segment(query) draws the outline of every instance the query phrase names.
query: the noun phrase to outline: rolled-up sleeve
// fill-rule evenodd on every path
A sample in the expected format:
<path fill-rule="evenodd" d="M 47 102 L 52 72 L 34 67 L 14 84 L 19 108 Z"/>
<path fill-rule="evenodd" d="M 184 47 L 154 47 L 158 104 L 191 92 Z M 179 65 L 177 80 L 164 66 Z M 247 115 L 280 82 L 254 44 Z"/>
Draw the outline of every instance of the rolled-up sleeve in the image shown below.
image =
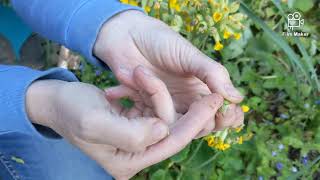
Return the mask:
<path fill-rule="evenodd" d="M 26 67 L 16 66 L 10 66 L 0 65 L 0 132 L 4 132 L 13 131 L 24 133 L 32 135 L 37 135 L 41 136 L 32 124 L 27 115 L 25 106 L 26 92 L 31 83 L 39 79 L 56 79 L 66 81 L 78 81 L 76 77 L 70 72 L 64 69 L 60 68 L 55 68 L 45 71 L 39 71 L 31 69 Z"/>
<path fill-rule="evenodd" d="M 53 0 L 49 1 L 41 0 L 12 0 L 13 7 L 21 18 L 36 32 L 44 36 L 45 37 L 61 44 L 84 55 L 91 64 L 102 67 L 106 66 L 93 55 L 93 47 L 101 27 L 109 19 L 113 16 L 125 10 L 138 10 L 142 11 L 140 8 L 128 5 L 121 4 L 118 0 Z"/>

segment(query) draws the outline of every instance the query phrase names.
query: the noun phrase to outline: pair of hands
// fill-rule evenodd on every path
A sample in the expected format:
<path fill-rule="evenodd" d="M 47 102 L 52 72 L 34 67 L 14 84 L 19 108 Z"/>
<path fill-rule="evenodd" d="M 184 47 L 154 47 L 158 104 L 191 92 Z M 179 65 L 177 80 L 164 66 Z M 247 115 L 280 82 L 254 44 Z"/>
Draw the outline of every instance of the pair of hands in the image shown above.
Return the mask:
<path fill-rule="evenodd" d="M 242 98 L 238 91 L 234 88 L 224 67 L 217 63 L 213 62 L 176 33 L 159 21 L 148 17 L 139 12 L 133 11 L 127 11 L 112 18 L 102 28 L 94 48 L 95 55 L 108 64 L 116 75 L 122 85 L 108 89 L 104 92 L 91 85 L 77 82 L 72 83 L 55 80 L 43 80 L 34 82 L 29 88 L 27 94 L 27 111 L 30 118 L 34 122 L 51 128 L 84 151 L 118 180 L 128 179 L 144 168 L 161 161 L 177 153 L 196 137 L 200 137 L 212 131 L 232 126 L 237 126 L 243 124 L 243 115 L 240 108 L 233 104 L 224 115 L 216 113 L 223 103 L 223 97 L 235 103 L 241 102 Z M 127 96 L 135 101 L 135 105 L 131 110 L 123 109 L 117 102 L 117 98 Z"/>

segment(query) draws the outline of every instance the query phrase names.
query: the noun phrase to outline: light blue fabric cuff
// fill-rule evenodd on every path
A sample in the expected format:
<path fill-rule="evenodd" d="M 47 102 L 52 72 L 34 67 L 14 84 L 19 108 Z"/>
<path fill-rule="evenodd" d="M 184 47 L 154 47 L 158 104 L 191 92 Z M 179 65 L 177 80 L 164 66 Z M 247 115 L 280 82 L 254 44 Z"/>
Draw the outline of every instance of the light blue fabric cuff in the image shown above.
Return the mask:
<path fill-rule="evenodd" d="M 64 69 L 60 68 L 55 68 L 45 71 L 41 71 L 33 70 L 29 68 L 18 66 L 6 66 L 0 65 L 0 86 L 1 84 L 0 93 L 0 123 L 1 121 L 0 131 L 17 131 L 23 133 L 39 136 L 43 138 L 43 137 L 35 128 L 29 119 L 27 114 L 25 105 L 26 103 L 26 93 L 28 88 L 35 80 L 42 79 L 57 79 L 65 81 L 78 81 L 76 77 L 70 72 Z"/>
<path fill-rule="evenodd" d="M 116 0 L 90 0 L 81 6 L 74 14 L 71 19 L 68 30 L 66 34 L 66 42 L 67 46 L 73 49 L 78 51 L 86 57 L 87 57 L 90 63 L 99 67 L 106 67 L 106 64 L 96 58 L 93 54 L 93 49 L 96 39 L 101 28 L 104 23 L 113 16 L 124 11 L 129 10 L 138 10 L 144 12 L 141 8 L 136 7 L 127 5 L 121 3 Z"/>

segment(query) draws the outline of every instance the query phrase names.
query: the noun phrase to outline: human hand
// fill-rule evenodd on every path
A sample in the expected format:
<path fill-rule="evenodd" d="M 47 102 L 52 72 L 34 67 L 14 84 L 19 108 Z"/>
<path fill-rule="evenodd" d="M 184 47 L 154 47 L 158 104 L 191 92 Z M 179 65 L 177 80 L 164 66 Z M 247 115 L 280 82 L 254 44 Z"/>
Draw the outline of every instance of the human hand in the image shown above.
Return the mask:
<path fill-rule="evenodd" d="M 129 118 L 140 117 L 158 117 L 163 120 L 171 126 L 182 114 L 176 112 L 173 106 L 170 94 L 169 93 L 162 81 L 155 76 L 151 74 L 149 70 L 141 66 L 139 66 L 133 70 L 133 79 L 138 90 L 134 90 L 124 85 L 121 85 L 105 89 L 108 101 L 117 109 L 117 112 Z M 209 121 L 200 133 L 195 137 L 198 138 L 207 135 L 213 131 L 217 131 L 222 130 L 229 127 L 238 127 L 242 125 L 244 120 L 243 113 L 240 107 L 234 104 L 232 104 L 227 106 L 227 109 L 219 110 L 212 121 Z M 124 107 L 119 104 L 119 99 L 124 97 L 128 98 L 134 101 L 134 106 L 130 109 Z"/>
<path fill-rule="evenodd" d="M 244 98 L 234 87 L 229 77 L 227 70 L 220 64 L 212 60 L 197 49 L 177 33 L 170 29 L 167 25 L 156 19 L 149 17 L 138 11 L 126 11 L 115 16 L 105 23 L 100 32 L 94 47 L 94 54 L 99 58 L 107 63 L 121 83 L 133 89 L 138 89 L 135 84 L 132 75 L 133 69 L 140 65 L 148 69 L 165 83 L 173 99 L 174 105 L 178 112 L 182 113 L 186 112 L 191 104 L 202 96 L 212 93 L 219 93 L 226 99 L 233 103 L 238 103 Z"/>
<path fill-rule="evenodd" d="M 213 121 L 216 112 L 221 106 L 223 102 L 223 98 L 217 94 L 213 94 L 193 103 L 186 114 L 180 117 L 170 128 L 170 136 L 155 144 L 155 139 L 152 137 L 144 136 L 140 133 L 151 134 L 155 131 L 162 128 L 152 126 L 156 123 L 163 122 L 161 119 L 148 117 L 139 118 L 137 117 L 129 119 L 118 115 L 115 111 L 116 107 L 111 105 L 113 109 L 110 114 L 105 112 L 110 112 L 109 103 L 105 100 L 104 93 L 90 85 L 79 83 L 69 83 L 53 80 L 42 80 L 34 83 L 30 86 L 27 92 L 27 111 L 29 116 L 33 122 L 52 128 L 95 160 L 106 170 L 118 180 L 125 180 L 133 176 L 142 169 L 159 162 L 173 155 L 183 149 L 201 130 L 204 125 L 209 121 Z M 129 141 L 137 142 L 137 138 L 141 140 L 140 134 L 147 139 L 145 139 L 147 143 L 138 143 L 138 145 L 153 144 L 147 148 L 137 147 Z M 169 95 L 164 93 L 158 96 L 157 92 L 153 92 L 152 97 L 162 97 Z M 166 105 L 164 104 L 155 104 L 151 108 L 157 113 L 158 105 Z M 163 133 L 168 131 L 162 131 L 156 139 L 163 137 Z M 128 152 L 131 148 L 137 150 L 137 152 Z M 158 83 L 158 80 L 152 79 L 152 83 Z M 137 76 L 145 75 L 138 72 Z M 118 142 L 124 142 L 121 146 Z M 125 144 L 131 144 L 130 148 Z M 148 90 L 153 89 L 144 88 Z"/>
<path fill-rule="evenodd" d="M 107 145 L 124 150 L 128 152 L 132 152 L 143 151 L 146 147 L 159 141 L 168 135 L 168 127 L 163 121 L 156 118 L 127 118 L 116 113 L 107 100 L 103 91 L 91 85 L 78 82 L 67 82 L 56 80 L 40 80 L 31 84 L 27 91 L 26 100 L 26 107 L 28 115 L 32 122 L 46 126 L 52 129 L 72 143 L 78 146 L 80 141 L 82 143 Z"/>

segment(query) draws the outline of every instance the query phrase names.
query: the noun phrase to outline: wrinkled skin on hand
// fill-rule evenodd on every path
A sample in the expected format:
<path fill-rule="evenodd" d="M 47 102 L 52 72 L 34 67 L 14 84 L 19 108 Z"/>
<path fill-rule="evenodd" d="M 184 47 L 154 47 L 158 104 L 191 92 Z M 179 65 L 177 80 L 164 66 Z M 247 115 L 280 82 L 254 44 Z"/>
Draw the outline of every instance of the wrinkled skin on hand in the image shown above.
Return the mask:
<path fill-rule="evenodd" d="M 100 32 L 94 48 L 95 55 L 108 64 L 113 71 L 120 82 L 124 85 L 135 90 L 139 89 L 137 88 L 133 80 L 132 72 L 137 66 L 141 65 L 163 81 L 172 97 L 176 110 L 180 113 L 184 113 L 195 100 L 200 99 L 202 95 L 207 95 L 211 93 L 218 93 L 231 102 L 238 103 L 243 99 L 242 95 L 235 89 L 224 66 L 212 60 L 197 49 L 181 36 L 159 20 L 149 17 L 137 11 L 126 11 L 112 18 L 104 24 Z"/>
<path fill-rule="evenodd" d="M 206 123 L 213 120 L 216 113 L 223 103 L 223 98 L 217 94 L 206 96 L 194 102 L 185 114 L 175 118 L 175 122 L 170 127 L 168 136 L 168 127 L 163 119 L 155 117 L 147 117 L 153 115 L 148 113 L 146 107 L 136 114 L 134 118 L 129 118 L 130 115 L 126 113 L 118 114 L 117 107 L 113 102 L 109 103 L 105 97 L 104 92 L 91 85 L 75 82 L 76 83 L 63 82 L 55 80 L 41 80 L 33 83 L 28 89 L 26 101 L 28 115 L 33 123 L 39 124 L 49 127 L 78 147 L 89 156 L 98 162 L 101 166 L 118 180 L 125 180 L 130 178 L 143 169 L 154 164 L 162 161 L 182 150 L 201 130 Z M 166 99 L 170 98 L 169 93 L 155 92 L 151 94 L 148 90 L 145 94 L 155 97 Z M 158 114 L 157 109 L 160 104 L 153 103 L 150 107 L 154 114 Z M 149 78 L 137 70 L 137 76 L 143 75 L 139 78 Z M 159 83 L 159 79 L 152 79 L 152 82 Z M 163 104 L 169 104 L 169 101 Z M 142 117 L 138 117 L 144 114 L 146 114 Z"/>

